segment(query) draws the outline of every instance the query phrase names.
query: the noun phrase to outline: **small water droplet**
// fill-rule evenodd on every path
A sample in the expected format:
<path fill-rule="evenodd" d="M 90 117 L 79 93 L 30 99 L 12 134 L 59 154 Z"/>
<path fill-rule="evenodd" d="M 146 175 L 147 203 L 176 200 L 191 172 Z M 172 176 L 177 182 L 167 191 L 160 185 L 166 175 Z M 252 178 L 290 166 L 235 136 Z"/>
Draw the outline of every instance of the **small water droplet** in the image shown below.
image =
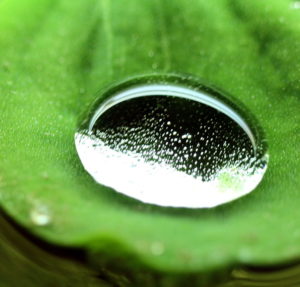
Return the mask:
<path fill-rule="evenodd" d="M 154 51 L 150 50 L 148 53 L 148 55 L 150 58 L 154 57 Z"/>
<path fill-rule="evenodd" d="M 51 221 L 51 218 L 49 210 L 45 205 L 35 205 L 32 209 L 30 213 L 30 218 L 32 222 L 36 225 L 40 226 L 44 226 L 48 225 Z"/>
<path fill-rule="evenodd" d="M 156 70 L 158 68 L 158 64 L 157 63 L 153 63 L 152 65 L 152 69 Z"/>
<path fill-rule="evenodd" d="M 186 133 L 182 135 L 182 139 L 191 139 L 192 137 L 192 135 L 188 133 Z"/>
<path fill-rule="evenodd" d="M 43 179 L 49 179 L 49 176 L 47 172 L 45 171 L 46 172 L 42 172 L 41 175 Z"/>
<path fill-rule="evenodd" d="M 3 62 L 2 66 L 5 71 L 9 71 L 11 67 L 11 64 L 10 63 L 5 61 L 6 62 Z"/>
<path fill-rule="evenodd" d="M 159 256 L 163 254 L 165 250 L 165 249 L 164 245 L 160 242 L 153 242 L 151 245 L 150 250 L 151 248 L 151 253 L 156 256 Z"/>
<path fill-rule="evenodd" d="M 192 88 L 180 79 L 176 78 L 176 84 L 159 81 L 153 84 L 143 82 L 130 84 L 126 83 L 124 88 L 120 86 L 118 91 L 114 90 L 107 92 L 106 100 L 95 104 L 89 118 L 83 124 L 75 135 L 76 148 L 83 165 L 98 183 L 111 187 L 116 191 L 144 202 L 164 206 L 199 208 L 211 207 L 226 203 L 250 192 L 259 184 L 266 170 L 268 159 L 265 141 L 249 115 L 249 123 L 240 115 L 238 107 L 214 90 L 207 87 L 201 89 L 198 85 Z"/>

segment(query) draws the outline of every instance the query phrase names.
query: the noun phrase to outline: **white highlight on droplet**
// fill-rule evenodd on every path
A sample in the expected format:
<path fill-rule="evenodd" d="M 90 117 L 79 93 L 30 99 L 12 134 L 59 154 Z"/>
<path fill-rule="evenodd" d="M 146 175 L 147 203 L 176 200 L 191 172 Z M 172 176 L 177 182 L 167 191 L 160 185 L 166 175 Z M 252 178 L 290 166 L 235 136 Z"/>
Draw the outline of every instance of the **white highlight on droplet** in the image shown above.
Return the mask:
<path fill-rule="evenodd" d="M 147 162 L 142 155 L 132 152 L 122 152 L 114 150 L 108 146 L 103 141 L 91 136 L 77 133 L 75 139 L 77 151 L 85 169 L 90 173 L 97 182 L 110 187 L 121 193 L 139 200 L 143 202 L 165 206 L 197 208 L 204 208 L 213 207 L 231 201 L 244 195 L 252 191 L 260 181 L 264 173 L 263 169 L 252 174 L 252 170 L 233 167 L 227 167 L 221 170 L 216 174 L 214 179 L 204 182 L 200 177 L 196 178 L 174 168 L 163 161 L 158 162 Z"/>

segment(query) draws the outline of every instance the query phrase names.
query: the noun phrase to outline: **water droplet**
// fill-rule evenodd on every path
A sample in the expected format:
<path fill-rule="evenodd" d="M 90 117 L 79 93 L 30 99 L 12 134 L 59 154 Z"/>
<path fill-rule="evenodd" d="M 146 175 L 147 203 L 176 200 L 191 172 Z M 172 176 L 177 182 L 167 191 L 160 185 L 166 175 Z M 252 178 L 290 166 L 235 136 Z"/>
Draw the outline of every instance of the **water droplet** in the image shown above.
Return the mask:
<path fill-rule="evenodd" d="M 156 256 L 159 256 L 163 254 L 165 250 L 165 249 L 164 245 L 160 242 L 153 242 L 151 245 L 150 250 L 151 248 L 151 253 Z"/>
<path fill-rule="evenodd" d="M 79 92 L 82 96 L 86 91 L 84 88 L 80 88 L 79 91 Z"/>
<path fill-rule="evenodd" d="M 3 62 L 2 66 L 5 71 L 9 71 L 11 66 L 12 65 L 8 62 L 7 61 Z"/>
<path fill-rule="evenodd" d="M 152 69 L 156 70 L 158 68 L 158 64 L 157 63 L 153 63 L 152 65 Z"/>
<path fill-rule="evenodd" d="M 148 55 L 150 58 L 154 57 L 154 51 L 150 50 L 148 53 Z"/>
<path fill-rule="evenodd" d="M 105 93 L 106 99 L 95 105 L 75 136 L 76 147 L 83 166 L 98 183 L 111 187 L 116 191 L 147 203 L 165 206 L 197 208 L 213 207 L 238 198 L 252 191 L 261 180 L 265 172 L 268 160 L 265 143 L 259 129 L 251 116 L 242 117 L 238 107 L 216 91 L 198 84 L 194 88 L 177 78 L 175 84 L 158 80 L 154 83 L 147 83 L 142 80 L 124 84 Z"/>
<path fill-rule="evenodd" d="M 50 213 L 48 207 L 44 205 L 38 205 L 36 204 L 32 209 L 30 213 L 30 218 L 32 222 L 36 225 L 40 226 L 44 226 L 48 225 L 51 221 L 51 218 Z"/>
<path fill-rule="evenodd" d="M 182 135 L 182 139 L 191 139 L 192 137 L 193 136 L 189 133 L 186 133 Z"/>

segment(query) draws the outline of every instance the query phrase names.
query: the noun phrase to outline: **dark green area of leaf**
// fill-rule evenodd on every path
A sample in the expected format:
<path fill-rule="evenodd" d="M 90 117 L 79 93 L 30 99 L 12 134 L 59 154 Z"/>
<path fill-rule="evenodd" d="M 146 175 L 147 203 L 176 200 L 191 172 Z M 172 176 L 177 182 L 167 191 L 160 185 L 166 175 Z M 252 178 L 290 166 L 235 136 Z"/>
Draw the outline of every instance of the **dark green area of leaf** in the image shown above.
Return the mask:
<path fill-rule="evenodd" d="M 300 101 L 300 10 L 293 8 L 292 2 L 284 0 L 249 1 L 229 0 L 208 1 L 196 0 L 187 1 L 179 0 L 154 1 L 136 0 L 100 0 L 56 1 L 44 0 L 8 1 L 2 0 L 0 6 L 0 203 L 7 212 L 30 231 L 47 241 L 64 246 L 84 247 L 88 251 L 90 263 L 102 266 L 103 254 L 110 258 L 134 258 L 133 262 L 166 272 L 204 272 L 240 263 L 259 264 L 275 263 L 298 258 L 300 254 L 299 204 L 300 170 L 299 156 L 300 144 Z M 144 205 L 120 196 L 96 184 L 84 171 L 76 154 L 73 137 L 81 114 L 94 99 L 95 92 L 109 84 L 136 75 L 162 72 L 190 73 L 208 81 L 230 93 L 256 116 L 267 135 L 270 157 L 269 169 L 262 183 L 253 194 L 216 209 L 191 211 L 176 209 L 165 209 Z M 49 211 L 51 222 L 46 226 L 37 226 L 32 219 L 32 213 L 41 206 Z"/>

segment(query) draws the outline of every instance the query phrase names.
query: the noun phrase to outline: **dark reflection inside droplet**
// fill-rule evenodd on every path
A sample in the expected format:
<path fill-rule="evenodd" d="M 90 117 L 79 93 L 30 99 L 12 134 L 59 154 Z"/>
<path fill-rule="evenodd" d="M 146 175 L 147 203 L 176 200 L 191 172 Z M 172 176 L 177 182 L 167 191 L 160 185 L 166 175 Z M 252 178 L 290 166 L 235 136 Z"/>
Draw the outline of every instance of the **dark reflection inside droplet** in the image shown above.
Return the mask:
<path fill-rule="evenodd" d="M 111 108 L 98 118 L 92 129 L 93 135 L 112 149 L 121 153 L 134 152 L 140 154 L 146 162 L 164 163 L 195 177 L 200 177 L 204 181 L 210 181 L 215 177 L 218 171 L 227 166 L 234 166 L 241 167 L 248 164 L 249 158 L 253 158 L 254 154 L 253 146 L 246 132 L 233 120 L 223 113 L 202 103 L 183 98 L 169 96 L 169 97 L 157 95 L 132 99 L 121 103 Z"/>
<path fill-rule="evenodd" d="M 86 170 L 100 183 L 111 187 L 119 192 L 148 203 L 166 206 L 191 207 L 212 207 L 232 200 L 252 191 L 261 180 L 266 169 L 267 157 L 257 136 L 243 118 L 229 105 L 201 90 L 193 90 L 183 87 L 164 84 L 134 86 L 116 93 L 94 109 L 91 118 L 78 132 L 75 137 L 76 147 L 81 160 Z"/>

